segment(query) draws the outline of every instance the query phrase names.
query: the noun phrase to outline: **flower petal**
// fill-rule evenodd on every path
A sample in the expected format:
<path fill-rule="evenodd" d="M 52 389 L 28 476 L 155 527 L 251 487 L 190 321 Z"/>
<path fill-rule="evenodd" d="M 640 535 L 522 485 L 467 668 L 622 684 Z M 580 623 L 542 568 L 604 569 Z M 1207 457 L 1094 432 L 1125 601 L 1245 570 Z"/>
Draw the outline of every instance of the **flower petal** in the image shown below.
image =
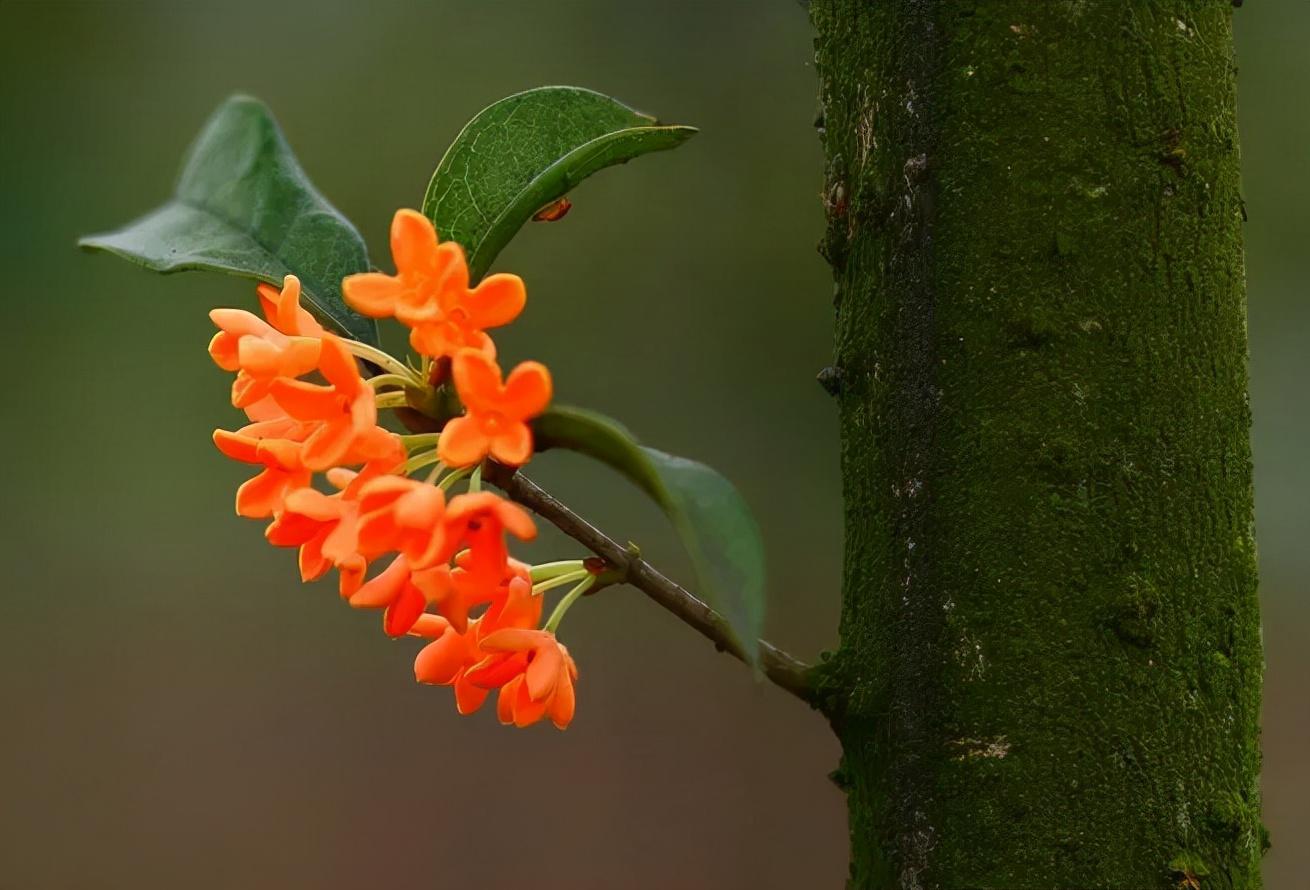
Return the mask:
<path fill-rule="evenodd" d="M 515 726 L 521 728 L 537 723 L 544 715 L 550 700 L 544 699 L 539 701 L 533 699 L 528 691 L 526 680 L 517 687 L 512 706 Z"/>
<path fill-rule="evenodd" d="M 525 652 L 543 644 L 554 640 L 553 635 L 546 631 L 520 628 L 506 628 L 487 635 L 480 643 L 482 649 L 491 652 Z"/>
<path fill-rule="evenodd" d="M 321 341 L 322 351 L 319 367 L 323 375 L 335 388 L 338 393 L 344 396 L 350 396 L 361 388 L 363 383 L 356 361 L 342 341 L 338 338 L 330 336 Z"/>
<path fill-rule="evenodd" d="M 497 705 L 497 716 L 500 723 L 507 725 L 514 722 L 513 711 L 513 702 L 517 695 L 518 689 L 521 684 L 521 677 L 516 677 L 500 689 Z"/>
<path fill-rule="evenodd" d="M 440 616 L 429 613 L 426 613 L 420 616 L 409 634 L 432 640 L 439 639 L 446 631 L 449 626 L 448 622 Z"/>
<path fill-rule="evenodd" d="M 271 545 L 282 547 L 301 546 L 314 537 L 322 530 L 322 522 L 285 510 L 265 529 L 265 538 Z"/>
<path fill-rule="evenodd" d="M 282 500 L 288 486 L 289 479 L 287 472 L 268 468 L 241 485 L 238 489 L 236 497 L 236 511 L 238 515 L 249 518 L 267 518 L 282 507 Z"/>
<path fill-rule="evenodd" d="M 521 313 L 526 301 L 526 291 L 524 283 L 518 275 L 499 273 L 488 276 L 471 292 L 463 302 L 472 326 L 479 329 L 497 327 L 510 323 Z"/>
<path fill-rule="evenodd" d="M 548 369 L 539 362 L 528 361 L 519 364 L 511 371 L 505 382 L 500 411 L 506 416 L 525 421 L 540 414 L 549 403 L 552 393 L 552 383 Z"/>
<path fill-rule="evenodd" d="M 348 600 L 359 588 L 362 584 L 367 571 L 367 563 L 363 558 L 356 556 L 346 562 L 339 561 L 335 562 L 339 575 L 339 593 L 341 597 Z"/>
<path fill-rule="evenodd" d="M 322 424 L 305 440 L 301 458 L 306 467 L 315 471 L 322 471 L 340 463 L 349 449 L 354 437 L 354 428 L 348 418 L 339 418 Z"/>
<path fill-rule="evenodd" d="M 270 393 L 279 406 L 291 416 L 299 420 L 310 421 L 324 419 L 339 414 L 339 399 L 334 389 L 298 380 L 276 379 L 271 384 Z"/>
<path fill-rule="evenodd" d="M 260 401 L 267 396 L 270 390 L 270 380 L 266 378 L 262 379 L 253 376 L 242 370 L 236 377 L 231 388 L 231 403 L 233 407 L 242 408 Z"/>
<path fill-rule="evenodd" d="M 388 606 L 399 598 L 403 589 L 410 579 L 410 569 L 404 556 L 395 558 L 383 572 L 364 583 L 349 599 L 349 604 L 356 608 L 379 608 Z"/>
<path fill-rule="evenodd" d="M 218 328 L 234 336 L 239 337 L 251 335 L 261 337 L 276 336 L 277 332 L 266 322 L 246 310 L 227 308 L 215 308 L 209 313 L 209 317 Z"/>
<path fill-rule="evenodd" d="M 285 502 L 287 511 L 296 513 L 321 522 L 340 519 L 342 512 L 342 505 L 339 497 L 330 496 L 312 488 L 304 487 L 291 492 L 286 497 Z"/>
<path fill-rule="evenodd" d="M 256 286 L 256 293 L 266 320 L 276 327 L 277 305 L 280 291 L 272 284 L 261 282 Z M 287 276 L 292 279 L 295 276 Z"/>
<path fill-rule="evenodd" d="M 384 614 L 383 625 L 385 633 L 392 637 L 404 636 L 414 625 L 426 607 L 426 600 L 414 585 L 406 585 L 396 600 L 389 605 Z"/>
<path fill-rule="evenodd" d="M 575 693 L 572 681 L 567 678 L 562 678 L 558 684 L 548 709 L 548 713 L 553 724 L 559 729 L 564 730 L 570 724 L 575 712 Z"/>
<path fill-rule="evenodd" d="M 466 680 L 465 676 L 461 673 L 454 681 L 454 689 L 458 713 L 462 715 L 472 714 L 480 708 L 490 693 L 490 691 L 476 686 Z"/>
<path fill-rule="evenodd" d="M 259 401 L 245 407 L 245 412 L 249 420 L 263 422 L 281 419 L 289 419 L 285 412 L 271 396 L 267 396 Z"/>
<path fill-rule="evenodd" d="M 416 529 L 429 529 L 439 524 L 444 514 L 445 500 L 442 490 L 433 485 L 421 485 L 412 488 L 398 498 L 393 508 L 396 521 L 399 525 Z"/>
<path fill-rule="evenodd" d="M 528 462 L 533 453 L 533 439 L 531 431 L 525 423 L 514 422 L 506 424 L 489 442 L 489 453 L 498 461 L 509 466 L 520 466 Z"/>
<path fill-rule="evenodd" d="M 415 658 L 414 667 L 417 682 L 440 685 L 448 685 L 454 682 L 457 676 L 465 666 L 467 647 L 461 636 L 452 629 L 448 628 L 439 638 L 423 647 Z"/>
<path fill-rule="evenodd" d="M 238 358 L 238 351 L 241 338 L 225 331 L 218 331 L 211 340 L 208 349 L 210 355 L 214 362 L 222 369 L 231 372 L 236 371 L 241 367 Z"/>
<path fill-rule="evenodd" d="M 365 316 L 376 318 L 384 318 L 392 316 L 395 312 L 395 308 L 406 288 L 399 278 L 380 273 L 370 272 L 351 275 L 342 280 L 342 295 L 348 305 Z"/>
<path fill-rule="evenodd" d="M 342 519 L 333 525 L 323 542 L 322 551 L 338 568 L 357 565 L 364 563 L 364 556 L 360 553 L 355 510 L 343 510 Z M 363 584 L 363 578 L 359 578 L 359 585 L 351 589 L 351 594 Z"/>
<path fill-rule="evenodd" d="M 536 538 L 537 527 L 528 511 L 519 505 L 493 494 L 497 499 L 494 509 L 497 520 L 505 531 L 523 541 L 530 541 Z"/>
<path fill-rule="evenodd" d="M 437 233 L 431 221 L 420 212 L 410 209 L 400 209 L 394 215 L 390 231 L 390 241 L 393 260 L 399 273 L 433 271 L 433 263 L 438 241 Z"/>
<path fill-rule="evenodd" d="M 483 688 L 498 688 L 520 676 L 527 667 L 527 656 L 523 652 L 510 655 L 497 654 L 483 659 L 468 669 L 468 677 L 471 682 Z"/>
<path fill-rule="evenodd" d="M 536 701 L 542 700 L 554 691 L 563 669 L 563 658 L 556 645 L 538 647 L 525 673 L 525 680 L 531 698 Z"/>
<path fill-rule="evenodd" d="M 442 462 L 451 467 L 463 467 L 477 463 L 486 455 L 489 443 L 475 419 L 466 415 L 452 419 L 442 430 L 438 442 L 438 456 Z"/>
<path fill-rule="evenodd" d="M 224 430 L 218 429 L 213 432 L 213 440 L 218 449 L 227 457 L 245 463 L 260 463 L 257 455 L 258 439 Z"/>
<path fill-rule="evenodd" d="M 331 567 L 331 562 L 323 556 L 321 550 L 322 542 L 326 535 L 326 531 L 308 541 L 301 546 L 298 556 L 298 565 L 302 581 L 307 582 L 321 578 Z"/>
<path fill-rule="evenodd" d="M 459 397 L 471 414 L 501 410 L 502 392 L 500 370 L 496 363 L 482 352 L 474 349 L 464 349 L 454 356 L 452 367 L 453 377 Z"/>

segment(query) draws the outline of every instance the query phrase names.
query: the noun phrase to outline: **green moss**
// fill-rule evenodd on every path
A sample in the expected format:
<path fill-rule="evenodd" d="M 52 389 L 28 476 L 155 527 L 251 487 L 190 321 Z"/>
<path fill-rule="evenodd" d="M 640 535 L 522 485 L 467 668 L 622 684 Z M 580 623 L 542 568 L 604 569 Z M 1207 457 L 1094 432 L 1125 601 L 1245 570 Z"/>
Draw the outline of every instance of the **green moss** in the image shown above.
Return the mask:
<path fill-rule="evenodd" d="M 836 350 L 847 534 L 841 650 L 818 670 L 822 704 L 844 745 L 840 782 L 850 799 L 853 888 L 1177 887 L 1174 859 L 1207 868 L 1205 888 L 1259 887 L 1258 721 L 1261 656 L 1255 586 L 1238 168 L 1229 3 L 1156 0 L 1150 4 L 813 0 L 827 164 L 825 249 L 838 283 Z"/>
<path fill-rule="evenodd" d="M 1168 868 L 1170 873 L 1180 886 L 1198 888 L 1202 885 L 1200 879 L 1210 874 L 1210 870 L 1196 853 L 1184 852 L 1177 855 L 1169 861 Z"/>

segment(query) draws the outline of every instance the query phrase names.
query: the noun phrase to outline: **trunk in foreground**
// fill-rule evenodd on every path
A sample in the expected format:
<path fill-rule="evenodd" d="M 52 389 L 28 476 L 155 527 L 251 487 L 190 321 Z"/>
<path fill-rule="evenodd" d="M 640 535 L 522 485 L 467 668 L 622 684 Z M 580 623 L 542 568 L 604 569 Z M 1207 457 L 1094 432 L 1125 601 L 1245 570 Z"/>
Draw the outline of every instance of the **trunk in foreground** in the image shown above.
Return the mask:
<path fill-rule="evenodd" d="M 836 362 L 823 378 L 840 403 L 847 540 L 840 650 L 820 668 L 823 702 L 845 749 L 835 780 L 849 793 L 853 888 L 1246 888 L 1259 887 L 1258 713 L 1262 660 L 1256 596 L 1237 139 L 1230 0 L 1052 1 L 813 0 L 827 167 L 825 252 L 836 274 Z"/>

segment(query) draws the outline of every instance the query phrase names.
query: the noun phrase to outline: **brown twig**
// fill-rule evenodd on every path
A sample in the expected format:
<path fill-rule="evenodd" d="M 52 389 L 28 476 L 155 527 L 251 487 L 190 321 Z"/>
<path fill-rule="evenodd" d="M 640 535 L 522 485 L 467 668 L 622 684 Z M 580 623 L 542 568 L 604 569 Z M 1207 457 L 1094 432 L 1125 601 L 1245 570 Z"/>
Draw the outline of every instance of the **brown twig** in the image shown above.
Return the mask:
<path fill-rule="evenodd" d="M 624 546 L 600 531 L 556 498 L 516 470 L 489 461 L 484 469 L 484 479 L 502 489 L 512 499 L 529 508 L 603 559 L 612 568 L 607 583 L 627 583 L 637 588 L 714 643 L 717 648 L 749 664 L 749 658 L 734 638 L 725 619 L 690 592 L 665 576 L 638 555 L 634 548 Z M 772 682 L 806 702 L 813 704 L 814 690 L 809 675 L 810 667 L 762 639 L 759 643 L 759 667 Z"/>

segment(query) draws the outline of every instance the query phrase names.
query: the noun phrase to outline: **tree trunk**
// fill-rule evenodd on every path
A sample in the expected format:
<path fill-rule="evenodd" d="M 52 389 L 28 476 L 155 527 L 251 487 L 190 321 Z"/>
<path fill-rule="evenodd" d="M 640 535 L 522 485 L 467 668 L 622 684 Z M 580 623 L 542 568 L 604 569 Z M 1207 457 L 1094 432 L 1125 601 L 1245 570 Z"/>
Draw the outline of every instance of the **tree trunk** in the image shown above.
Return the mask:
<path fill-rule="evenodd" d="M 824 252 L 836 273 L 836 363 L 822 378 L 839 402 L 847 532 L 840 648 L 820 669 L 823 703 L 845 749 L 835 780 L 849 795 L 852 888 L 1251 888 L 1260 886 L 1258 709 L 1262 664 L 1253 536 L 1240 200 L 1230 0 L 813 0 L 826 156 Z"/>

